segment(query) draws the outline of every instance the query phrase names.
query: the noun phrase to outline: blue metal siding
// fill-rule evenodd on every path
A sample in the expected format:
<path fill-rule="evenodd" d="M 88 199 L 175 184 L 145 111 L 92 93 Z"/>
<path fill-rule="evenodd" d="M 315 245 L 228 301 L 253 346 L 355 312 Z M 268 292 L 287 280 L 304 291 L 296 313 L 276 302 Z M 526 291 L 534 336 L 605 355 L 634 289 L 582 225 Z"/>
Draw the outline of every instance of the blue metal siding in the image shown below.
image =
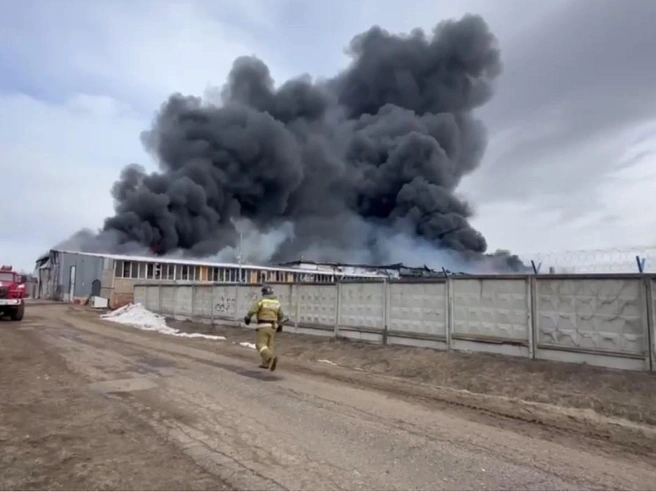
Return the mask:
<path fill-rule="evenodd" d="M 105 259 L 101 257 L 87 256 L 82 254 L 60 253 L 60 282 L 62 295 L 67 295 L 70 291 L 70 270 L 71 266 L 76 266 L 76 270 L 75 283 L 73 297 L 85 297 L 91 295 L 93 281 L 96 280 L 102 281 L 103 268 Z"/>

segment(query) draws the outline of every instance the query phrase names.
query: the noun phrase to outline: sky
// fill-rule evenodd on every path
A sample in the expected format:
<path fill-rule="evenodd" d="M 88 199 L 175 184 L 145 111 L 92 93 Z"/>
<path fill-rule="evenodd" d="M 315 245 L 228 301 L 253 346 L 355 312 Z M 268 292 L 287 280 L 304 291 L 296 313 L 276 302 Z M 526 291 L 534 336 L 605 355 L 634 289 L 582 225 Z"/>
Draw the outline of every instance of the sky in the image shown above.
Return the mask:
<path fill-rule="evenodd" d="M 417 26 L 429 31 L 441 20 L 473 13 L 482 15 L 500 42 L 504 67 L 493 99 L 476 113 L 488 126 L 489 146 L 480 168 L 464 180 L 458 192 L 472 204 L 477 215 L 471 221 L 488 239 L 490 251 L 499 248 L 537 258 L 574 250 L 641 249 L 656 243 L 656 95 L 656 54 L 652 41 L 656 4 L 653 0 L 395 0 L 58 0 L 0 0 L 0 148 L 4 213 L 0 215 L 0 262 L 32 271 L 35 258 L 82 227 L 98 228 L 113 211 L 110 189 L 124 165 L 135 162 L 155 171 L 156 165 L 140 143 L 140 133 L 149 128 L 159 106 L 174 92 L 210 97 L 223 85 L 235 57 L 253 54 L 266 61 L 277 84 L 305 72 L 319 78 L 334 75 L 349 63 L 344 50 L 353 36 L 376 24 L 391 32 L 408 32 Z"/>

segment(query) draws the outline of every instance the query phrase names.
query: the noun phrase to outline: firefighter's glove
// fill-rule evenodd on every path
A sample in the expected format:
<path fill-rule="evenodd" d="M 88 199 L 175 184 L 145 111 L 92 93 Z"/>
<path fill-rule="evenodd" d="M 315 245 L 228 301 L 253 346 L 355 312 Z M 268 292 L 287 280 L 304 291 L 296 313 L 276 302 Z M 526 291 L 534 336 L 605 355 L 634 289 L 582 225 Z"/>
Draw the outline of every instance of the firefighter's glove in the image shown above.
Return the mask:
<path fill-rule="evenodd" d="M 246 325 L 250 325 L 251 322 L 251 318 L 247 316 L 244 317 L 244 322 Z"/>

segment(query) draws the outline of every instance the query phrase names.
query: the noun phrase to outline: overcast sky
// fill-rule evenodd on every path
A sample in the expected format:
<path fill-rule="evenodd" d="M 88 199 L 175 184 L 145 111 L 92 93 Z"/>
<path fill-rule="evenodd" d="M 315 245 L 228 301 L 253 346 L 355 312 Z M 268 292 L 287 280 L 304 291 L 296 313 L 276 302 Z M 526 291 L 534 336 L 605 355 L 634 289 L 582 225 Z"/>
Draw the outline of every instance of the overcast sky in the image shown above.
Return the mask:
<path fill-rule="evenodd" d="M 268 64 L 277 82 L 302 73 L 331 77 L 348 63 L 343 49 L 354 35 L 376 24 L 392 32 L 409 32 L 414 26 L 430 30 L 438 21 L 471 12 L 483 15 L 500 41 L 504 68 L 494 99 L 478 113 L 488 126 L 491 141 L 481 168 L 464 181 L 460 191 L 473 204 L 477 214 L 473 222 L 487 238 L 491 249 L 502 248 L 522 253 L 650 245 L 656 243 L 656 56 L 652 41 L 656 27 L 656 0 L 486 0 L 108 0 L 0 0 L 0 144 L 3 212 L 0 216 L 0 261 L 31 270 L 37 256 L 82 227 L 100 228 L 103 218 L 113 213 L 109 189 L 123 166 L 134 161 L 156 168 L 139 143 L 139 133 L 148 128 L 155 112 L 171 92 L 202 95 L 210 88 L 222 85 L 235 57 L 255 54 Z"/>

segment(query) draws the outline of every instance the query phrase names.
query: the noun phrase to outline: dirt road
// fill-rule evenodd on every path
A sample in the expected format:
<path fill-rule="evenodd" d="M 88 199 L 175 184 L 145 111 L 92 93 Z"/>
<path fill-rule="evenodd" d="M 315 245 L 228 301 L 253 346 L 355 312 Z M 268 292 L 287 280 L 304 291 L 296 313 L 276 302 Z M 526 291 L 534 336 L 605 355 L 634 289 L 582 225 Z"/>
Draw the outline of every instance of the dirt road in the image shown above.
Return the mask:
<path fill-rule="evenodd" d="M 190 340 L 143 332 L 98 320 L 96 315 L 69 306 L 32 306 L 23 323 L 0 322 L 0 486 L 4 489 L 354 489 L 520 489 L 524 490 L 651 489 L 656 483 L 656 460 L 653 455 L 585 437 L 479 414 L 404 393 L 402 398 L 382 390 L 382 375 L 366 374 L 375 390 L 296 370 L 282 361 L 275 374 L 256 369 L 256 353 L 244 350 L 241 358 L 224 351 L 221 342 Z"/>

